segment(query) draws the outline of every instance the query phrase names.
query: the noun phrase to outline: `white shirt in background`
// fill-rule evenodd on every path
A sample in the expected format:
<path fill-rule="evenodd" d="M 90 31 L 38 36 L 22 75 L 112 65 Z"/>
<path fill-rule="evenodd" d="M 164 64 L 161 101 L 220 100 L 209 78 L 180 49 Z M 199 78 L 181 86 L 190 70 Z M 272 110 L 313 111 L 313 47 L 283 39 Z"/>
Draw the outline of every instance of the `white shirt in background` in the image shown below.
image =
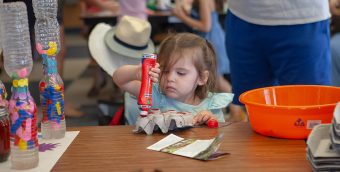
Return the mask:
<path fill-rule="evenodd" d="M 233 14 L 242 19 L 250 23 L 261 25 L 284 25 L 303 24 L 316 22 L 324 20 L 330 18 L 329 4 L 327 0 L 228 0 L 228 4 L 229 8 Z"/>

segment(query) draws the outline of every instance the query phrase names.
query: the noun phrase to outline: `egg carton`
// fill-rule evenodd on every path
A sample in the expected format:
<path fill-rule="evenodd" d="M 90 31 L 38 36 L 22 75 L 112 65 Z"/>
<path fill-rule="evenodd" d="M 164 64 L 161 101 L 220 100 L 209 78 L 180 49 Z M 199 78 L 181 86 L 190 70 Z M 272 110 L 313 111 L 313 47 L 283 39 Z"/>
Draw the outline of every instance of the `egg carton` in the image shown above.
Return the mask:
<path fill-rule="evenodd" d="M 335 107 L 333 114 L 333 120 L 332 122 L 335 130 L 336 129 L 338 132 L 340 137 L 340 101 Z"/>
<path fill-rule="evenodd" d="M 170 110 L 163 112 L 162 112 L 158 109 L 152 109 L 146 117 L 141 117 L 140 115 L 137 119 L 136 126 L 134 130 L 132 131 L 135 133 L 139 133 L 144 132 L 149 135 L 150 135 L 155 131 L 159 131 L 160 129 L 162 133 L 166 133 L 169 131 L 175 130 L 175 129 L 192 127 L 193 126 L 192 121 L 193 123 L 193 114 L 189 112 L 178 112 L 174 110 Z"/>

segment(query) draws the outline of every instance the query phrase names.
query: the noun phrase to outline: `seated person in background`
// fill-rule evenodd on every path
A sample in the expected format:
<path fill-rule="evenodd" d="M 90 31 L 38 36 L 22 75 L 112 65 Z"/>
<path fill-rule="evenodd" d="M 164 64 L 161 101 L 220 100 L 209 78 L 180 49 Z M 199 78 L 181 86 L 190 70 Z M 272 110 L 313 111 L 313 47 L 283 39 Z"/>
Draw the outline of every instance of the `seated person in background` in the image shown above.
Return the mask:
<path fill-rule="evenodd" d="M 109 0 L 83 0 L 83 11 L 92 13 L 103 12 L 110 12 L 114 14 L 119 15 L 119 19 L 123 16 L 127 15 L 142 19 L 147 20 L 146 0 L 121 0 L 117 1 Z M 101 88 L 105 87 L 106 81 L 105 76 L 103 71 L 97 65 L 95 61 L 91 61 L 94 67 L 93 74 L 93 83 L 91 88 L 88 93 L 88 97 L 94 97 L 99 95 Z M 111 98 L 118 99 L 121 92 L 115 86 L 115 92 L 118 93 Z M 87 29 L 86 33 L 90 33 L 94 26 Z"/>
<path fill-rule="evenodd" d="M 161 43 L 157 61 L 156 67 L 152 68 L 149 74 L 154 83 L 152 87 L 153 91 L 152 97 L 153 101 L 152 108 L 160 109 L 163 112 L 168 110 L 187 111 L 194 114 L 193 124 L 204 124 L 211 119 L 215 119 L 221 122 L 225 121 L 222 109 L 226 107 L 231 102 L 233 95 L 229 93 L 214 93 L 216 80 L 216 55 L 214 49 L 211 44 L 204 39 L 194 34 L 185 33 L 172 35 L 167 38 Z M 137 97 L 138 97 L 141 84 L 141 65 L 124 65 L 116 70 L 113 75 L 113 80 L 120 88 Z M 139 107 L 135 103 L 136 108 Z M 131 114 L 137 116 L 138 114 Z"/>
<path fill-rule="evenodd" d="M 107 24 L 103 23 L 96 25 L 92 31 L 89 36 L 89 49 L 92 56 L 98 64 L 108 75 L 112 76 L 117 68 L 123 65 L 136 65 L 140 63 L 143 53 L 151 53 L 155 52 L 155 48 L 153 43 L 150 39 L 151 31 L 151 26 L 149 22 L 141 19 L 130 16 L 123 16 L 116 26 L 113 27 Z M 136 124 L 134 119 L 127 118 L 127 122 L 132 125 Z M 118 37 L 119 41 L 116 41 Z"/>
<path fill-rule="evenodd" d="M 145 20 L 147 20 L 148 14 L 149 12 L 146 6 L 146 0 L 119 0 L 120 10 L 120 16 L 128 15 L 131 16 L 139 18 Z"/>

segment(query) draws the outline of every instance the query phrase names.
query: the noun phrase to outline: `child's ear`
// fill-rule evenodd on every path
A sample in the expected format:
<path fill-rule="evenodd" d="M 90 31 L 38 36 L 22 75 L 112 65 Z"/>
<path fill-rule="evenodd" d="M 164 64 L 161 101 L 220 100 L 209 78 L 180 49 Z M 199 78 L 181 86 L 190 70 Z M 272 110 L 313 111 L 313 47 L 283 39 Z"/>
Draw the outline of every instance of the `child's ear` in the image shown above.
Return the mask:
<path fill-rule="evenodd" d="M 201 86 L 205 84 L 206 84 L 207 80 L 208 82 L 209 75 L 209 71 L 205 70 L 206 71 L 202 72 L 202 74 L 199 79 L 198 81 L 198 85 Z"/>

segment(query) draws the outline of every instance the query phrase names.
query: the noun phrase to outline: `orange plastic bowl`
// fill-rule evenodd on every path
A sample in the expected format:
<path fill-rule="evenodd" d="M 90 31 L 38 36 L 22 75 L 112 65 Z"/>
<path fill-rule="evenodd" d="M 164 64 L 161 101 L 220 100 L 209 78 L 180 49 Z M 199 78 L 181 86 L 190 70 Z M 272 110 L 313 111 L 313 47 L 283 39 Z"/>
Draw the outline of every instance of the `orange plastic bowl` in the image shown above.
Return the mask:
<path fill-rule="evenodd" d="M 263 135 L 281 138 L 298 139 L 303 139 L 307 138 L 313 126 L 322 123 L 330 123 L 333 117 L 333 113 L 336 103 L 340 101 L 340 88 L 331 86 L 311 85 L 288 85 L 286 86 L 277 86 L 261 88 L 248 91 L 240 95 L 240 101 L 245 104 L 248 113 L 251 126 L 254 131 Z"/>

